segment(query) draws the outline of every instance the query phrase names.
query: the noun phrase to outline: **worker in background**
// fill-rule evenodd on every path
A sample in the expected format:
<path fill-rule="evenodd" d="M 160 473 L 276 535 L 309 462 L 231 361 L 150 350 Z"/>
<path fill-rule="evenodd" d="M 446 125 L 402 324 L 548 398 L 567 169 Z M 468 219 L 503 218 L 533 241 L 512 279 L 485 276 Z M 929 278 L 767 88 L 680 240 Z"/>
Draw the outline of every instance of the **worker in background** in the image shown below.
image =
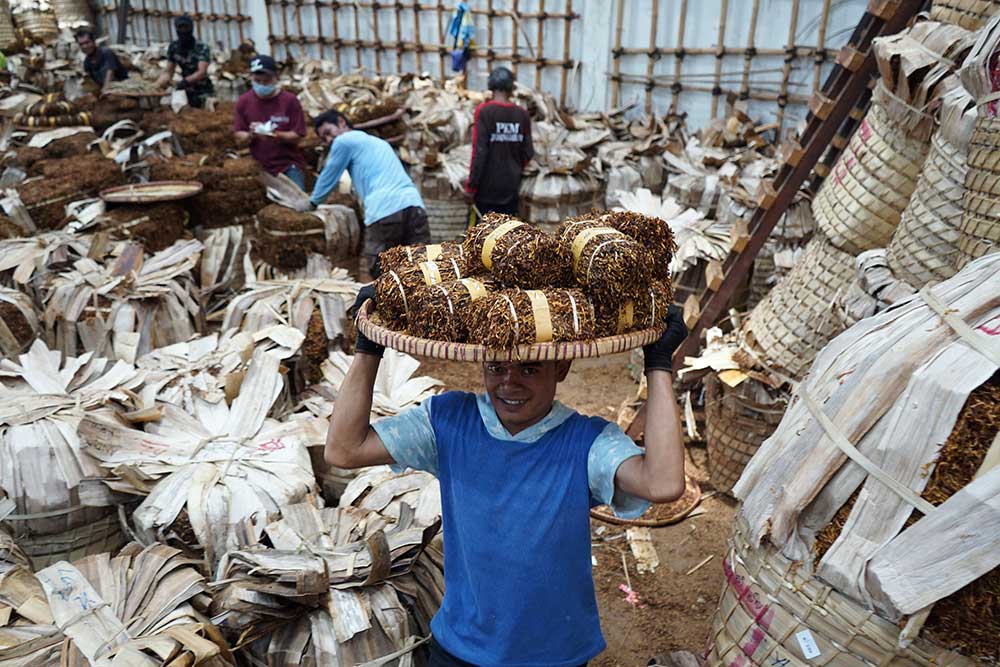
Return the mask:
<path fill-rule="evenodd" d="M 252 89 L 241 95 L 235 106 L 234 133 L 238 145 L 249 145 L 252 157 L 271 175 L 285 174 L 304 191 L 305 187 L 305 161 L 298 144 L 306 133 L 304 112 L 297 96 L 281 89 L 278 83 L 276 62 L 269 55 L 256 55 L 250 61 L 249 67 L 252 81 Z"/>
<path fill-rule="evenodd" d="M 665 332 L 659 340 L 643 348 L 648 391 L 644 452 L 615 424 L 598 417 L 585 417 L 554 400 L 557 384 L 567 377 L 569 361 L 483 363 L 484 393 L 449 391 L 396 415 L 371 424 L 369 416 L 383 348 L 359 332 L 354 357 L 335 404 L 325 446 L 325 461 L 346 469 L 388 464 L 428 471 L 439 478 L 443 524 L 445 595 L 432 624 L 429 666 L 568 667 L 585 664 L 604 649 L 594 589 L 589 512 L 592 501 L 609 505 L 618 516 L 637 518 L 653 503 L 679 499 L 685 488 L 683 435 L 672 383 L 672 355 L 688 333 L 678 306 L 668 309 Z M 374 295 L 372 286 L 363 287 L 355 306 Z"/>
<path fill-rule="evenodd" d="M 83 29 L 76 32 L 75 37 L 78 44 L 85 56 L 84 61 L 84 67 L 86 74 L 104 91 L 112 81 L 121 81 L 128 78 L 128 73 L 126 69 L 121 63 L 116 54 L 109 47 L 101 47 L 97 45 L 92 31 L 88 29 Z"/>
<path fill-rule="evenodd" d="M 207 98 L 214 93 L 214 87 L 208 75 L 208 69 L 211 58 L 210 50 L 207 45 L 196 40 L 193 31 L 193 20 L 189 15 L 185 14 L 174 19 L 174 23 L 177 39 L 170 43 L 167 53 L 168 64 L 166 72 L 158 81 L 158 86 L 163 89 L 172 82 L 176 68 L 180 69 L 181 78 L 175 87 L 186 92 L 189 106 L 199 108 L 203 107 Z"/>
<path fill-rule="evenodd" d="M 315 130 L 320 139 L 330 146 L 329 154 L 311 195 L 309 205 L 314 208 L 323 202 L 336 187 L 345 169 L 349 172 L 351 180 L 364 209 L 365 238 L 363 254 L 369 280 L 379 276 L 378 254 L 387 249 L 400 245 L 425 244 L 430 242 L 428 220 L 420 194 L 391 146 L 383 139 L 353 129 L 346 117 L 338 111 L 330 110 L 314 119 Z"/>
<path fill-rule="evenodd" d="M 475 203 L 480 215 L 490 212 L 517 215 L 520 183 L 523 169 L 533 156 L 530 117 L 527 111 L 510 101 L 514 86 L 514 76 L 508 68 L 499 67 L 490 74 L 487 85 L 492 92 L 492 99 L 476 107 L 472 136 L 473 150 L 469 174 L 464 195 L 467 201 Z"/>

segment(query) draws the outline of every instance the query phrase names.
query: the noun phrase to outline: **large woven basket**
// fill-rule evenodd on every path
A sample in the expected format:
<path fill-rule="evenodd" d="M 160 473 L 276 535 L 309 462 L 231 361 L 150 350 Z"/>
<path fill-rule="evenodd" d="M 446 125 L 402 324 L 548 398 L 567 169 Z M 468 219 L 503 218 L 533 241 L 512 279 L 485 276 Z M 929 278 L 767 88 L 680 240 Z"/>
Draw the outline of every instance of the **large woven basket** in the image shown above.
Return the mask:
<path fill-rule="evenodd" d="M 461 198 L 447 199 L 430 199 L 424 198 L 424 203 L 427 214 L 430 234 L 432 243 L 440 243 L 450 241 L 454 241 L 464 235 L 469 223 L 469 207 Z"/>
<path fill-rule="evenodd" d="M 9 53 L 15 49 L 18 40 L 11 14 L 11 9 L 8 0 L 0 0 L 0 50 Z"/>
<path fill-rule="evenodd" d="M 833 306 L 838 295 L 849 286 L 855 275 L 854 256 L 835 248 L 821 235 L 817 235 L 806 247 L 794 268 L 771 290 L 766 298 L 752 310 L 748 324 L 756 343 L 773 365 L 795 378 L 801 378 L 809 368 L 817 352 L 842 330 L 839 320 L 834 316 Z"/>
<path fill-rule="evenodd" d="M 14 528 L 15 543 L 30 557 L 34 568 L 39 569 L 61 560 L 73 561 L 91 555 L 114 551 L 124 545 L 126 541 L 117 510 L 106 508 L 86 508 L 88 514 L 99 511 L 97 518 L 60 532 L 41 534 L 22 531 L 23 523 L 12 517 L 6 519 Z"/>
<path fill-rule="evenodd" d="M 1000 119 L 979 116 L 968 151 L 968 172 L 966 177 L 963 204 L 964 213 L 959 231 L 958 250 L 955 269 L 960 269 L 970 261 L 985 254 L 1000 251 Z M 980 107 L 980 113 L 984 113 L 984 109 Z"/>
<path fill-rule="evenodd" d="M 929 150 L 929 144 L 897 128 L 892 119 L 879 103 L 873 102 L 866 116 L 822 185 L 813 203 L 813 214 L 820 228 L 834 246 L 855 255 L 865 250 L 883 247 L 888 243 L 915 188 L 921 168 Z"/>
<path fill-rule="evenodd" d="M 994 15 L 1000 10 L 1000 0 L 934 0 L 930 12 L 930 20 L 958 25 L 971 31 L 975 31 L 979 29 Z"/>
<path fill-rule="evenodd" d="M 909 644 L 900 640 L 901 628 L 857 603 L 810 575 L 808 565 L 787 560 L 767 542 L 757 547 L 747 540 L 744 520 L 738 517 L 723 563 L 725 581 L 718 607 L 713 617 L 707 656 L 708 667 L 806 667 L 818 665 L 829 667 L 971 667 L 978 663 L 919 637 Z"/>
<path fill-rule="evenodd" d="M 887 248 L 889 265 L 896 276 L 915 286 L 938 282 L 954 275 L 958 252 L 959 228 L 962 218 L 963 196 L 967 172 L 966 159 L 976 115 L 972 98 L 960 88 L 944 105 L 942 113 L 942 124 L 932 138 L 930 151 L 924 165 L 915 191 Z"/>
<path fill-rule="evenodd" d="M 711 483 L 719 491 L 728 494 L 739 478 L 744 468 L 762 444 L 774 431 L 781 420 L 787 400 L 784 396 L 769 405 L 758 401 L 758 394 L 769 393 L 750 377 L 736 387 L 731 387 L 722 381 L 714 374 L 710 374 L 705 378 L 706 394 L 705 415 L 708 470 Z"/>
<path fill-rule="evenodd" d="M 71 31 L 83 27 L 93 25 L 93 17 L 89 6 L 86 0 L 52 0 L 58 26 L 61 30 L 65 29 Z"/>
<path fill-rule="evenodd" d="M 17 27 L 27 31 L 38 43 L 47 43 L 55 40 L 59 34 L 55 13 L 50 9 L 25 8 L 21 10 L 14 8 L 13 17 Z"/>

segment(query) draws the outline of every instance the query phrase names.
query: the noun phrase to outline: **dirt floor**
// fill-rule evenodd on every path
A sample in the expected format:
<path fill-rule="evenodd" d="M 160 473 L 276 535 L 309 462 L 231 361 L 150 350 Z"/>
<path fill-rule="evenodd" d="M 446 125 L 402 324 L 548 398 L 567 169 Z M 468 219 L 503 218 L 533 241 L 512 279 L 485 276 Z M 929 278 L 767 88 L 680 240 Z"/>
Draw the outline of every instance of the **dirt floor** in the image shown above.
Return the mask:
<path fill-rule="evenodd" d="M 732 501 L 712 492 L 705 466 L 704 446 L 696 442 L 688 447 L 687 471 L 701 484 L 703 495 L 708 496 L 695 511 L 696 515 L 671 526 L 650 529 L 660 565 L 654 573 L 638 573 L 623 527 L 592 521 L 594 576 L 607 650 L 590 663 L 598 667 L 637 667 L 646 665 L 650 658 L 672 649 L 683 649 L 698 653 L 704 649 L 712 616 L 723 582 L 721 563 L 734 510 Z M 634 395 L 636 388 L 628 373 L 625 354 L 605 359 L 576 361 L 568 378 L 558 389 L 557 399 L 583 413 L 614 419 L 622 402 Z M 482 381 L 480 366 L 429 360 L 422 363 L 419 373 L 438 378 L 450 389 L 481 391 Z M 627 600 L 621 585 L 629 585 L 638 597 L 634 604 Z M 711 560 L 688 574 L 710 556 Z"/>

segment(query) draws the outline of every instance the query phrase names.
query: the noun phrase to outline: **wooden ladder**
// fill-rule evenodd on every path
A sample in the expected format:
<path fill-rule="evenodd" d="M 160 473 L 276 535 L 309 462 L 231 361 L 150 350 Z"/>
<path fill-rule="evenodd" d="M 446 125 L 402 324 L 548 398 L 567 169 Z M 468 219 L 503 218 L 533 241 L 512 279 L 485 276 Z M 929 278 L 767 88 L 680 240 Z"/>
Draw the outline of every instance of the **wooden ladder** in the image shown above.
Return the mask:
<path fill-rule="evenodd" d="M 805 128 L 800 137 L 784 143 L 780 151 L 781 165 L 773 180 L 762 182 L 756 196 L 758 207 L 747 224 L 733 226 L 731 251 L 724 262 L 709 262 L 705 272 L 707 287 L 700 300 L 692 294 L 684 305 L 684 315 L 690 334 L 675 353 L 674 367 L 679 369 L 685 358 L 697 353 L 703 331 L 714 325 L 736 292 L 746 283 L 756 257 L 770 234 L 809 177 L 814 176 L 807 187 L 815 191 L 829 171 L 866 112 L 877 70 L 872 43 L 876 37 L 898 33 L 923 8 L 924 0 L 870 0 L 868 7 L 847 43 L 841 50 L 822 90 L 814 93 L 810 101 Z"/>

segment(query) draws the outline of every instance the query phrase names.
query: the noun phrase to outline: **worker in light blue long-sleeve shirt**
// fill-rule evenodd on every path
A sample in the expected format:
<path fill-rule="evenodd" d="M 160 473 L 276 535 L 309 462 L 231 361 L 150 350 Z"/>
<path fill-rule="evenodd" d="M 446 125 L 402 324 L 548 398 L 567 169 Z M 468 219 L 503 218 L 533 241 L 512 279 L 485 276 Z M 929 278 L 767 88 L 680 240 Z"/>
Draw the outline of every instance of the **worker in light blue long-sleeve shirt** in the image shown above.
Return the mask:
<path fill-rule="evenodd" d="M 346 117 L 333 109 L 315 118 L 314 124 L 317 135 L 330 145 L 330 152 L 310 197 L 310 206 L 315 207 L 322 203 L 337 185 L 345 169 L 349 172 L 354 187 L 364 207 L 365 241 L 363 253 L 369 279 L 379 276 L 378 253 L 399 245 L 426 244 L 431 242 L 426 212 L 418 190 L 403 168 L 402 164 L 390 145 L 382 139 L 353 129 Z"/>

